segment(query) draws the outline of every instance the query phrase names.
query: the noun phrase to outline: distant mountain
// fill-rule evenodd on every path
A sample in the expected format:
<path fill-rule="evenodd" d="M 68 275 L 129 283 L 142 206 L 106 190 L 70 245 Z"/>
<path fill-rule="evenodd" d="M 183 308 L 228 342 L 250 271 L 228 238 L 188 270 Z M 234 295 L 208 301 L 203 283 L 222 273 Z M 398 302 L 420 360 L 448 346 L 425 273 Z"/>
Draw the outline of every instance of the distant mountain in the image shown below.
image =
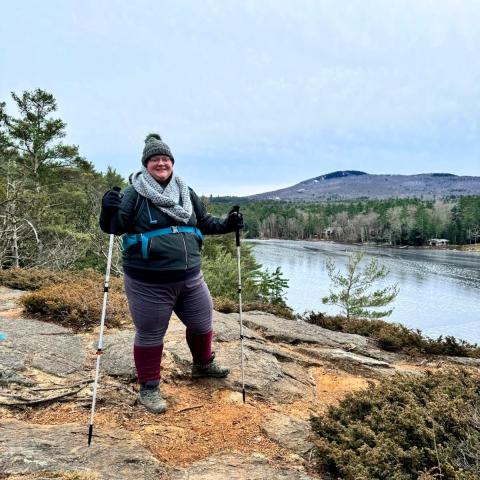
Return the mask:
<path fill-rule="evenodd" d="M 293 186 L 269 192 L 248 196 L 247 198 L 254 200 L 264 200 L 268 199 L 298 201 L 319 201 L 365 199 L 408 198 L 418 198 L 429 199 L 455 196 L 480 195 L 480 177 L 470 176 L 458 176 L 448 173 L 429 173 L 413 175 L 375 175 L 360 171 L 346 170 L 333 172 L 303 181 Z"/>

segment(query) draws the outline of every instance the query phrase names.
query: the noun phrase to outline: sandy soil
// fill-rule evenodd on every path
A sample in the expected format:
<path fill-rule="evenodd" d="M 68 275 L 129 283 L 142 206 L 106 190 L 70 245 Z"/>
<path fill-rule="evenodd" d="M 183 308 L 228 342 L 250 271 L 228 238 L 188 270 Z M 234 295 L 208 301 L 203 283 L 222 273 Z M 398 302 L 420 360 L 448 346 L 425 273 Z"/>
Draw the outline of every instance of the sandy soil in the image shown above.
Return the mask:
<path fill-rule="evenodd" d="M 163 384 L 162 391 L 170 407 L 164 415 L 150 414 L 135 404 L 135 394 L 125 390 L 123 401 L 117 392 L 99 391 L 99 402 L 95 417 L 95 427 L 103 432 L 114 427 L 124 429 L 139 437 L 143 445 L 147 448 L 161 461 L 169 465 L 183 467 L 216 453 L 228 451 L 247 453 L 260 453 L 271 459 L 280 458 L 299 462 L 289 452 L 267 438 L 262 432 L 260 427 L 270 412 L 275 411 L 306 419 L 325 410 L 328 405 L 335 404 L 347 393 L 368 386 L 367 380 L 361 378 L 316 368 L 314 373 L 317 381 L 318 402 L 314 405 L 300 401 L 284 406 L 272 406 L 247 396 L 247 404 L 243 404 L 240 393 L 223 390 L 213 390 L 207 385 L 203 386 L 186 381 Z M 55 425 L 75 422 L 85 425 L 85 442 L 90 415 L 89 395 L 85 395 L 85 402 L 73 401 L 36 408 L 27 407 L 22 410 L 0 409 L 1 418 L 14 418 L 33 424 Z"/>

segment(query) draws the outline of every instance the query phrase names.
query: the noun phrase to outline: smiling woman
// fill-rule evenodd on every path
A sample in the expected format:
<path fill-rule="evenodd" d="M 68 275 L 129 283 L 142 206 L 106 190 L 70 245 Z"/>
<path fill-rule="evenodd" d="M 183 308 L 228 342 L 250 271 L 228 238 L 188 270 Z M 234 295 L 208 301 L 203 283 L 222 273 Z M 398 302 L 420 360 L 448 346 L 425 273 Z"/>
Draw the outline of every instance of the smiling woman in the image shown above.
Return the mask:
<path fill-rule="evenodd" d="M 175 160 L 170 149 L 158 134 L 148 134 L 142 156 L 142 169 L 131 177 L 131 182 L 122 195 L 114 189 L 106 193 L 103 199 L 100 226 L 106 233 L 123 235 L 123 262 L 125 289 L 132 318 L 136 328 L 134 344 L 134 357 L 140 388 L 139 401 L 152 413 L 163 413 L 168 406 L 160 394 L 160 366 L 163 348 L 163 341 L 173 310 L 186 327 L 186 339 L 193 357 L 192 378 L 209 377 L 223 378 L 229 374 L 229 369 L 216 363 L 212 345 L 212 300 L 201 270 L 201 257 L 200 252 L 203 242 L 203 235 L 228 233 L 243 227 L 241 215 L 233 209 L 225 219 L 210 216 L 196 194 L 173 170 Z"/>

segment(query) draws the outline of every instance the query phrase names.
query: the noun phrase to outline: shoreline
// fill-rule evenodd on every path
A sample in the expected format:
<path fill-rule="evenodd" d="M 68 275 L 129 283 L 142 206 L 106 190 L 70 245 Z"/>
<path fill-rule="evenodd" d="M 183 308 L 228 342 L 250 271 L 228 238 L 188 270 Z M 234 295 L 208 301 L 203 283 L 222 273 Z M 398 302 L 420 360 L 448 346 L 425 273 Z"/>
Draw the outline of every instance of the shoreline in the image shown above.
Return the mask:
<path fill-rule="evenodd" d="M 326 243 L 340 245 L 363 246 L 382 248 L 388 248 L 398 250 L 421 250 L 444 251 L 450 251 L 480 254 L 480 243 L 463 245 L 451 245 L 439 247 L 426 245 L 422 246 L 402 245 L 397 246 L 372 242 L 344 242 L 322 239 L 297 239 L 275 238 L 245 238 L 244 241 L 266 241 L 270 240 L 281 241 L 294 241 L 292 242 L 303 241 L 317 243 Z"/>

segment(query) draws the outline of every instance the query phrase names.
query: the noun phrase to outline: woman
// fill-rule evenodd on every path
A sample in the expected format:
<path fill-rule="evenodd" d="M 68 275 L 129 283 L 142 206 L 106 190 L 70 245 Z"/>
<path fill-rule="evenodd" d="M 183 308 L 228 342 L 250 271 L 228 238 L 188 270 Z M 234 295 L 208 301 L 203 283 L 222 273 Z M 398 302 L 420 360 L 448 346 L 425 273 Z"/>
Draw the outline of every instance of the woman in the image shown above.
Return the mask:
<path fill-rule="evenodd" d="M 150 412 L 161 413 L 168 407 L 160 392 L 160 369 L 164 336 L 173 310 L 186 327 L 186 340 L 193 356 L 192 377 L 227 377 L 229 369 L 218 364 L 212 351 L 212 300 L 201 271 L 201 248 L 204 234 L 218 234 L 230 232 L 243 227 L 242 216 L 234 208 L 224 220 L 209 215 L 198 197 L 173 171 L 175 160 L 167 144 L 156 134 L 151 134 L 146 137 L 142 158 L 142 169 L 130 177 L 130 184 L 122 194 L 114 190 L 109 191 L 103 196 L 100 225 L 104 232 L 119 235 L 124 234 L 123 266 L 125 291 L 136 330 L 134 345 L 134 360 L 140 385 L 139 400 Z"/>

